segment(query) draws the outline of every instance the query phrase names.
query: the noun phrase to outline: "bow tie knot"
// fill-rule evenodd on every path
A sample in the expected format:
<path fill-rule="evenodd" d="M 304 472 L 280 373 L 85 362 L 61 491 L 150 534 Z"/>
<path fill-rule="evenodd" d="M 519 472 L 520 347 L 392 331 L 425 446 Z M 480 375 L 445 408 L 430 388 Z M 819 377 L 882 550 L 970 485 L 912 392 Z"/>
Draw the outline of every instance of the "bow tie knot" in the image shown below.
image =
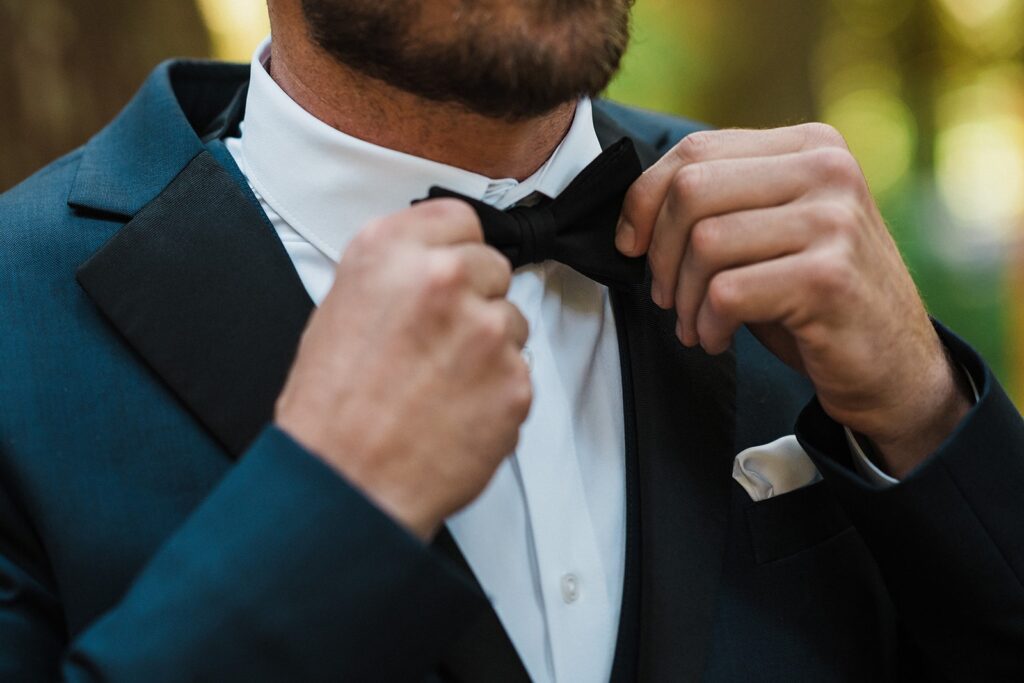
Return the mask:
<path fill-rule="evenodd" d="M 522 206 L 511 209 L 507 213 L 517 224 L 520 251 L 516 260 L 523 263 L 538 263 L 546 260 L 557 259 L 557 248 L 558 224 L 549 206 L 544 205 L 530 207 Z"/>
<path fill-rule="evenodd" d="M 624 138 L 603 152 L 576 177 L 559 197 L 530 206 L 518 206 L 502 211 L 482 202 L 439 187 L 430 188 L 429 198 L 449 197 L 466 201 L 480 217 L 486 243 L 502 252 L 516 268 L 553 259 L 604 285 L 626 287 L 642 283 L 645 272 L 645 259 L 625 257 L 615 247 L 615 231 L 626 192 L 643 171 L 632 140 Z"/>

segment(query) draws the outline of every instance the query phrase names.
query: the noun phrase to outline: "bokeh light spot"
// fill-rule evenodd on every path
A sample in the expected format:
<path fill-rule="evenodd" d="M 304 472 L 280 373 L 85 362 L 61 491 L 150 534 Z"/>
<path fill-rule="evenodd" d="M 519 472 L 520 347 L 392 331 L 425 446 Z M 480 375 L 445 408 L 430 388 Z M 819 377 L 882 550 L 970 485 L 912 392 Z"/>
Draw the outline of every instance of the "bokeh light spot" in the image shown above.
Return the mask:
<path fill-rule="evenodd" d="M 197 4 L 210 35 L 215 58 L 232 61 L 249 61 L 253 51 L 261 39 L 269 33 L 269 22 L 265 0 L 196 0 Z"/>
<path fill-rule="evenodd" d="M 958 21 L 968 27 L 977 28 L 992 21 L 1012 7 L 1014 0 L 939 0 L 941 5 Z"/>
<path fill-rule="evenodd" d="M 884 90 L 874 89 L 864 89 L 849 93 L 826 105 L 825 120 L 836 128 L 845 136 L 852 151 L 859 160 L 873 191 L 877 193 L 883 193 L 895 187 L 911 170 L 917 142 L 917 127 L 912 112 L 898 97 Z"/>
<path fill-rule="evenodd" d="M 981 237 L 1007 239 L 1016 227 L 1016 221 L 1024 212 L 1024 127 L 1020 120 L 1009 117 L 991 117 L 959 123 L 941 132 L 936 141 L 937 179 L 943 198 L 951 212 L 962 222 L 964 227 L 980 233 Z"/>
<path fill-rule="evenodd" d="M 977 237 L 1009 240 L 1024 215 L 1024 72 L 1019 68 L 999 66 L 980 71 L 967 71 L 949 84 L 937 107 L 938 134 L 935 141 L 936 179 L 943 200 L 955 218 Z"/>

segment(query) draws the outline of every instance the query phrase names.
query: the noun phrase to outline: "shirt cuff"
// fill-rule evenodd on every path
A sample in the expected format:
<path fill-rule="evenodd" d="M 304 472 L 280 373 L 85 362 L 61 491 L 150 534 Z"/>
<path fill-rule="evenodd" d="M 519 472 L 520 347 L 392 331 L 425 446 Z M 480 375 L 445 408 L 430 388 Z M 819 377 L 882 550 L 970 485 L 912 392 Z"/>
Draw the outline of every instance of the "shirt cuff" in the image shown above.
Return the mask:
<path fill-rule="evenodd" d="M 854 468 L 868 482 L 878 488 L 886 488 L 899 484 L 900 480 L 889 475 L 879 468 L 867 454 L 858 437 L 848 427 L 843 427 L 847 442 L 851 452 Z M 966 377 L 973 393 L 975 405 L 979 399 L 979 392 L 975 380 L 962 365 L 961 370 Z"/>

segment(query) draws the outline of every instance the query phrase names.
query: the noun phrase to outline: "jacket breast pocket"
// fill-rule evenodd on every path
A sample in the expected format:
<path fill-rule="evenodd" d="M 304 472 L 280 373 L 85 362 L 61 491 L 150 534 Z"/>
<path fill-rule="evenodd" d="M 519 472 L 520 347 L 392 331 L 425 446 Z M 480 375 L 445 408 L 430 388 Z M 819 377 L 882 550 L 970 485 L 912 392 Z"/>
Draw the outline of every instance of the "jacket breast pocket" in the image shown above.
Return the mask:
<path fill-rule="evenodd" d="M 749 505 L 746 509 L 746 517 L 752 540 L 756 563 L 761 564 L 777 561 L 817 546 L 852 528 L 852 523 L 822 481 L 789 493 Z"/>

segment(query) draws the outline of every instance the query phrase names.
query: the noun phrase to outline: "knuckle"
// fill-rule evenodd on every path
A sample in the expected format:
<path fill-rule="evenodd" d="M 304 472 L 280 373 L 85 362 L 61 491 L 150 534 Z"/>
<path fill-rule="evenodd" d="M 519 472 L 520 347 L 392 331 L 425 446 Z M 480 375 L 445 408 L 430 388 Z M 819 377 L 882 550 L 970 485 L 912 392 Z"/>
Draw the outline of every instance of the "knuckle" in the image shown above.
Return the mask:
<path fill-rule="evenodd" d="M 450 292 L 460 288 L 466 282 L 468 275 L 468 269 L 464 261 L 455 254 L 443 253 L 437 255 L 430 260 L 424 280 L 426 290 L 432 294 L 441 294 Z"/>
<path fill-rule="evenodd" d="M 815 298 L 835 300 L 844 296 L 853 281 L 848 260 L 845 256 L 845 251 L 833 250 L 825 254 L 811 260 L 807 267 L 807 276 L 811 291 Z"/>
<path fill-rule="evenodd" d="M 417 204 L 415 208 L 423 218 L 449 225 L 455 225 L 465 230 L 466 240 L 483 241 L 483 233 L 479 218 L 473 208 L 464 201 L 452 198 L 439 198 Z"/>
<path fill-rule="evenodd" d="M 703 165 L 699 164 L 692 164 L 679 169 L 674 176 L 672 184 L 674 193 L 684 202 L 699 195 L 706 174 Z"/>
<path fill-rule="evenodd" d="M 475 210 L 466 202 L 455 199 L 446 198 L 436 201 L 439 217 L 466 229 L 467 237 L 471 237 L 476 241 L 483 241 L 483 235 L 482 226 Z"/>
<path fill-rule="evenodd" d="M 475 335 L 478 340 L 488 348 L 493 348 L 503 343 L 507 336 L 508 325 L 506 316 L 491 314 L 483 314 L 477 317 Z"/>
<path fill-rule="evenodd" d="M 834 147 L 828 147 L 814 150 L 813 157 L 819 174 L 827 180 L 841 184 L 847 184 L 857 182 L 861 176 L 861 172 L 858 162 L 848 151 Z"/>
<path fill-rule="evenodd" d="M 710 281 L 708 288 L 707 300 L 712 312 L 719 315 L 727 315 L 736 308 L 741 294 L 737 282 L 726 274 L 719 274 Z"/>
<path fill-rule="evenodd" d="M 844 234 L 856 226 L 856 213 L 853 207 L 842 201 L 818 202 L 809 208 L 810 218 L 816 229 L 826 231 L 832 234 Z"/>
<path fill-rule="evenodd" d="M 715 217 L 701 220 L 693 227 L 690 239 L 690 247 L 695 253 L 696 257 L 704 257 L 714 253 L 717 248 L 720 244 L 722 227 L 722 219 Z"/>
<path fill-rule="evenodd" d="M 427 201 L 415 205 L 416 210 L 426 217 L 456 219 L 464 215 L 464 211 L 469 210 L 468 204 L 458 199 L 444 197 Z"/>
<path fill-rule="evenodd" d="M 805 127 L 809 140 L 813 143 L 820 145 L 839 148 L 844 150 L 848 148 L 845 138 L 836 128 L 828 124 L 820 122 L 806 123 Z"/>
<path fill-rule="evenodd" d="M 830 341 L 834 336 L 834 332 L 826 322 L 816 318 L 812 318 L 805 322 L 800 327 L 800 337 L 802 345 L 812 352 L 827 349 Z"/>
<path fill-rule="evenodd" d="M 713 143 L 713 133 L 710 131 L 697 131 L 687 136 L 673 148 L 673 152 L 678 159 L 685 163 L 692 163 L 705 158 Z"/>
<path fill-rule="evenodd" d="M 366 249 L 371 249 L 390 239 L 394 229 L 388 220 L 379 218 L 370 221 L 364 227 L 355 237 L 350 248 L 360 251 Z"/>

